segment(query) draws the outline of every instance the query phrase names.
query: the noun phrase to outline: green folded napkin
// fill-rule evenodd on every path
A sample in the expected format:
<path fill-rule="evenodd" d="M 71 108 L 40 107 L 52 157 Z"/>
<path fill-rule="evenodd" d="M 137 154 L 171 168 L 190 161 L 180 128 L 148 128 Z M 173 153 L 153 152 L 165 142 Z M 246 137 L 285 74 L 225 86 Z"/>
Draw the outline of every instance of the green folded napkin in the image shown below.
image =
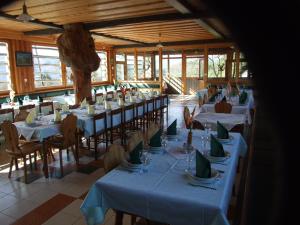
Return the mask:
<path fill-rule="evenodd" d="M 210 178 L 211 176 L 211 165 L 208 159 L 207 159 L 198 151 L 196 151 L 196 176 L 202 178 Z"/>
<path fill-rule="evenodd" d="M 229 138 L 229 134 L 227 129 L 218 121 L 217 122 L 217 137 L 221 139 L 227 139 Z"/>
<path fill-rule="evenodd" d="M 239 104 L 245 104 L 246 100 L 247 100 L 248 94 L 247 92 L 243 91 L 239 97 Z"/>
<path fill-rule="evenodd" d="M 177 133 L 177 119 L 175 119 L 172 123 L 167 129 L 167 135 L 176 135 Z"/>
<path fill-rule="evenodd" d="M 210 144 L 211 146 L 210 155 L 214 157 L 225 157 L 225 153 L 222 145 L 211 133 L 210 137 L 211 135 L 211 140 Z"/>
<path fill-rule="evenodd" d="M 143 149 L 143 142 L 141 141 L 130 153 L 130 162 L 134 164 L 141 164 L 140 155 L 140 153 Z"/>
<path fill-rule="evenodd" d="M 154 134 L 150 140 L 149 146 L 150 145 L 152 147 L 159 147 L 163 146 L 161 144 L 161 134 L 162 132 L 160 128 L 156 133 L 157 134 Z"/>

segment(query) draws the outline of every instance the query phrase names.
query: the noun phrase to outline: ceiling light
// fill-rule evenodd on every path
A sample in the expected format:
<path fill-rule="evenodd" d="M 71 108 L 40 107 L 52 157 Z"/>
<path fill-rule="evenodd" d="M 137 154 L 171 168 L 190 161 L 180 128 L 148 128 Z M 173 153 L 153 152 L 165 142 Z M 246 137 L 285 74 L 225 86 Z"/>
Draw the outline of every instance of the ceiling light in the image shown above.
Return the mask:
<path fill-rule="evenodd" d="M 25 6 L 25 1 L 24 1 L 22 14 L 20 14 L 20 15 L 16 17 L 16 19 L 21 21 L 26 22 L 33 20 L 34 20 L 34 18 L 28 14 L 26 4 Z"/>

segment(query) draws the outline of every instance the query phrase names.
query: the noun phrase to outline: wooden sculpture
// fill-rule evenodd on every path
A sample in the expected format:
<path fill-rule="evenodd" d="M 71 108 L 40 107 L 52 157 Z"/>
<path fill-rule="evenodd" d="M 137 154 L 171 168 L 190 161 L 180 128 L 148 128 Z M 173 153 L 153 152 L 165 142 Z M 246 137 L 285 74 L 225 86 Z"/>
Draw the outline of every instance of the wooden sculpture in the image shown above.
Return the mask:
<path fill-rule="evenodd" d="M 75 94 L 75 100 L 76 104 L 80 103 L 84 98 L 91 99 L 91 73 L 97 70 L 100 63 L 100 59 L 95 50 L 95 44 L 90 32 L 84 29 L 83 24 L 78 23 L 74 24 L 64 25 L 64 33 L 58 37 L 57 42 L 59 53 L 60 60 L 68 66 L 70 66 L 72 70 L 73 85 Z"/>

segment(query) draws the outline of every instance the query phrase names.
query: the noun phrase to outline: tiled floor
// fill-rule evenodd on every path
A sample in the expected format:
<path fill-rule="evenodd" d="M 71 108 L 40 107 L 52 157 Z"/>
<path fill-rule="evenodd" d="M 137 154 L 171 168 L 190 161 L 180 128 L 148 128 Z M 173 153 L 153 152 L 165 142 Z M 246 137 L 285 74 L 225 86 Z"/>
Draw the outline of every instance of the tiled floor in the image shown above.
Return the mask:
<path fill-rule="evenodd" d="M 87 163 L 97 168 L 94 172 L 87 174 L 75 171 L 73 158 L 68 163 L 64 154 L 64 166 L 74 170 L 60 179 L 52 178 L 46 179 L 42 177 L 29 184 L 25 184 L 15 179 L 23 175 L 23 169 L 22 168 L 12 173 L 12 178 L 8 180 L 7 176 L 9 163 L 9 159 L 3 149 L 0 149 L 0 225 L 6 225 L 10 224 L 19 225 L 37 225 L 41 224 L 50 225 L 81 225 L 86 224 L 83 217 L 80 212 L 79 208 L 86 194 L 93 183 L 98 179 L 104 175 L 101 160 L 93 161 L 93 157 L 84 156 L 80 158 L 80 163 L 85 164 Z M 175 118 L 179 119 L 177 123 L 179 127 L 184 127 L 183 114 L 183 106 L 187 105 L 191 111 L 197 102 L 195 97 L 189 96 L 179 96 L 170 99 L 169 114 L 169 125 Z M 114 224 L 114 212 L 110 210 L 106 215 L 104 225 L 110 225 Z M 124 216 L 124 224 L 130 224 L 130 216 Z M 58 167 L 58 160 L 51 164 L 52 168 Z"/>

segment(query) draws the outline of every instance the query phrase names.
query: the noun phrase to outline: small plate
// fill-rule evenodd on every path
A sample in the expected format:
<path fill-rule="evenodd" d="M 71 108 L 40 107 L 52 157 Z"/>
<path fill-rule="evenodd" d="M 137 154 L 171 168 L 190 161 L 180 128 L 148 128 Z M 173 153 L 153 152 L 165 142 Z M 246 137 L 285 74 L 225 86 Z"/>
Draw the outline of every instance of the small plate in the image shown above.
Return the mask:
<path fill-rule="evenodd" d="M 225 151 L 225 157 L 219 157 L 211 156 L 210 154 L 210 150 L 206 151 L 204 151 L 204 155 L 211 163 L 218 162 L 222 162 L 228 159 L 229 157 L 230 159 L 230 153 L 227 151 Z"/>
<path fill-rule="evenodd" d="M 222 143 L 226 143 L 230 142 L 234 139 L 232 135 L 231 136 L 230 134 L 228 139 L 222 139 L 217 137 L 217 134 L 214 135 L 218 141 Z"/>
<path fill-rule="evenodd" d="M 205 178 L 197 177 L 196 175 L 196 171 L 191 172 L 187 173 L 189 180 L 193 182 L 193 184 L 195 184 L 199 183 L 199 185 L 204 184 L 210 184 L 216 181 L 216 177 L 217 179 L 220 175 L 218 171 L 212 168 L 211 169 L 211 177 L 209 178 Z"/>

